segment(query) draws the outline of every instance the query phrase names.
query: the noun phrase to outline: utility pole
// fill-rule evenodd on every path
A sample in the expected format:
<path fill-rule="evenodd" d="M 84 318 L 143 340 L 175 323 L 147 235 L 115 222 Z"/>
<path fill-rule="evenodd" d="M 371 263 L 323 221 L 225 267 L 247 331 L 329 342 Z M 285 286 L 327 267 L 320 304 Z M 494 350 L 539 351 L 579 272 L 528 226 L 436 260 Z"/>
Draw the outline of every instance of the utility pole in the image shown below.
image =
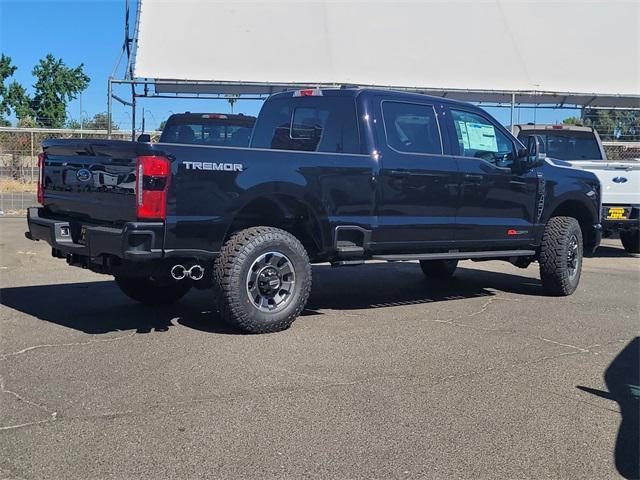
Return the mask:
<path fill-rule="evenodd" d="M 80 92 L 80 98 L 79 96 L 80 106 L 80 137 L 82 140 L 83 136 L 83 123 L 82 110 L 83 112 L 82 103 L 82 92 Z"/>

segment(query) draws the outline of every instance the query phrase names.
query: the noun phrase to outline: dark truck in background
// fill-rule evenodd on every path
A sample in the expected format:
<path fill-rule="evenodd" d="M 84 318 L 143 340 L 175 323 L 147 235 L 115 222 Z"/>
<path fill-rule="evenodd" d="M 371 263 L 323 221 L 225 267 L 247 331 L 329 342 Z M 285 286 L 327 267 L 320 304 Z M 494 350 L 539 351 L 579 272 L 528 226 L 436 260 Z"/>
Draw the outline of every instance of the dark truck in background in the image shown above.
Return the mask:
<path fill-rule="evenodd" d="M 171 303 L 181 298 L 192 288 L 211 289 L 223 318 L 245 331 L 259 333 L 286 329 L 304 309 L 311 286 L 311 262 L 330 262 L 333 266 L 358 265 L 371 258 L 392 261 L 419 260 L 424 274 L 441 282 L 454 274 L 458 261 L 503 259 L 523 268 L 537 260 L 544 289 L 550 295 L 569 295 L 578 287 L 584 250 L 593 251 L 600 242 L 600 183 L 592 173 L 555 165 L 539 156 L 540 140 L 529 137 L 527 148 L 487 113 L 473 105 L 428 96 L 384 90 L 347 88 L 303 90 L 272 95 L 265 103 L 256 121 L 248 148 L 180 144 L 178 137 L 156 144 L 123 141 L 45 140 L 40 160 L 39 208 L 29 208 L 27 238 L 50 242 L 53 255 L 75 265 L 114 276 L 119 288 L 132 299 L 149 304 Z M 102 185 L 89 180 L 97 168 L 121 180 Z"/>
<path fill-rule="evenodd" d="M 195 113 L 188 112 L 172 115 L 168 118 L 159 140 L 160 143 L 173 143 L 195 145 L 248 147 L 251 133 L 256 119 L 255 117 L 241 114 L 203 113 Z"/>

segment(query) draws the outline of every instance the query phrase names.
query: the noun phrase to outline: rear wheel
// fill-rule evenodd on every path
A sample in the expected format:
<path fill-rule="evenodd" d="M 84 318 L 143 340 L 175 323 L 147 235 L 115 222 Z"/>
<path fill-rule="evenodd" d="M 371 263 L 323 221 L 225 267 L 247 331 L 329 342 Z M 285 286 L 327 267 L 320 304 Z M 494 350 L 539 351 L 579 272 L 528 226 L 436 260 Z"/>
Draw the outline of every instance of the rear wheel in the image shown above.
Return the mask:
<path fill-rule="evenodd" d="M 444 280 L 452 277 L 457 269 L 458 260 L 421 260 L 420 265 L 424 275 L 430 278 Z"/>
<path fill-rule="evenodd" d="M 634 230 L 630 231 L 620 231 L 620 237 L 621 241 L 624 248 L 628 253 L 633 253 L 635 254 L 640 253 L 640 230 Z"/>
<path fill-rule="evenodd" d="M 116 283 L 123 293 L 132 299 L 144 304 L 151 305 L 165 305 L 173 303 L 177 301 L 186 295 L 192 286 L 190 280 L 174 281 L 170 279 L 160 281 L 145 277 L 117 276 L 115 278 Z"/>
<path fill-rule="evenodd" d="M 225 244 L 221 250 L 214 267 L 214 289 L 222 318 L 247 333 L 266 333 L 280 331 L 289 327 L 305 307 L 311 287 L 311 267 L 306 251 L 298 239 L 286 231 L 271 227 L 253 227 L 234 234 Z"/>
<path fill-rule="evenodd" d="M 583 242 L 581 230 L 578 221 L 571 217 L 564 217 L 560 216 L 551 218 L 545 228 L 541 246 L 539 261 L 542 284 L 545 291 L 550 295 L 566 296 L 572 294 L 576 289 L 580 280 L 583 252 Z"/>

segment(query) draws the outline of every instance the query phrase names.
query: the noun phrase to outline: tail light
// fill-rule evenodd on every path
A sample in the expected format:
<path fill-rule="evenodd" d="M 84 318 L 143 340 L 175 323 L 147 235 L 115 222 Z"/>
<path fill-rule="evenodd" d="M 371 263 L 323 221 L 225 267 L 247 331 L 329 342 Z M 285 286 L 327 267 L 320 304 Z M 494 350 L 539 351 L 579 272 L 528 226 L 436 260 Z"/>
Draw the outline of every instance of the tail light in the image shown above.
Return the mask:
<path fill-rule="evenodd" d="M 167 158 L 156 156 L 139 156 L 136 161 L 136 196 L 137 216 L 139 219 L 156 220 L 162 220 L 166 219 L 166 214 L 167 192 L 169 187 L 171 174 L 170 162 Z"/>
<path fill-rule="evenodd" d="M 46 154 L 43 152 L 38 155 L 38 173 L 37 196 L 37 201 L 39 204 L 44 205 L 44 166 L 46 158 Z"/>

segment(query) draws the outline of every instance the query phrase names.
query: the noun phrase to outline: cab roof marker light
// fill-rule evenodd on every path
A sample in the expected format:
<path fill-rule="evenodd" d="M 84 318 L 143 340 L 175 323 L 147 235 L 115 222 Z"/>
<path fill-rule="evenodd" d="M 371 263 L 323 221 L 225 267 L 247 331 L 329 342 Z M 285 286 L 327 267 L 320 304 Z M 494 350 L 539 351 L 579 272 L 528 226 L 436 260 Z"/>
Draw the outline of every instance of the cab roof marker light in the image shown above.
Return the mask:
<path fill-rule="evenodd" d="M 321 90 L 317 88 L 315 89 L 307 89 L 297 90 L 294 92 L 293 97 L 297 97 L 316 96 L 323 96 L 322 90 Z"/>
<path fill-rule="evenodd" d="M 227 115 L 219 114 L 204 114 L 200 117 L 202 118 L 209 119 L 226 119 L 228 118 Z"/>

